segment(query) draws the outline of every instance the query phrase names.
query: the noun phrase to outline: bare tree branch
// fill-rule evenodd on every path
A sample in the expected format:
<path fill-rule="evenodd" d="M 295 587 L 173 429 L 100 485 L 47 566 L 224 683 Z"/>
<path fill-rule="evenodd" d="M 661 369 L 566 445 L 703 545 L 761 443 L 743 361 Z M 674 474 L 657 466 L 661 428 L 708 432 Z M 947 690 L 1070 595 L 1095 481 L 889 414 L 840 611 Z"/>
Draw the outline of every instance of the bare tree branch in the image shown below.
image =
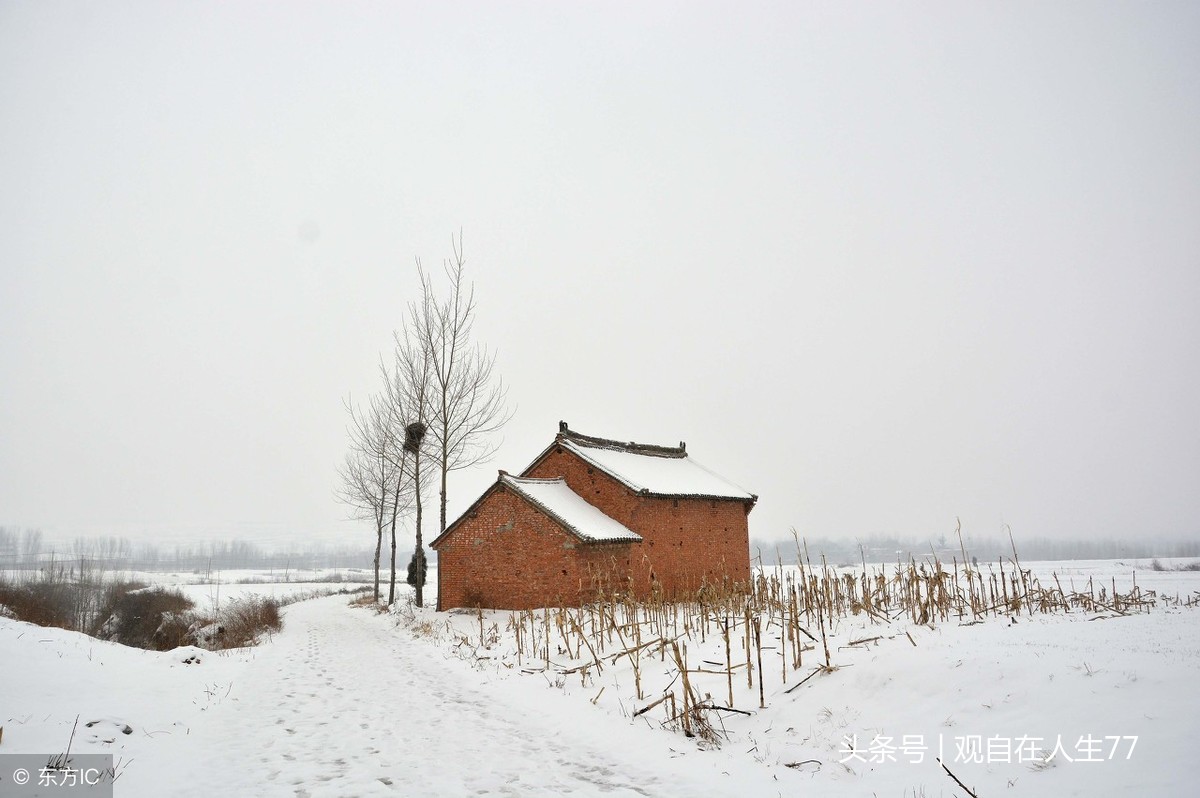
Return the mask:
<path fill-rule="evenodd" d="M 501 379 L 495 375 L 495 355 L 472 339 L 475 314 L 474 286 L 465 279 L 465 255 L 461 230 L 457 239 L 451 238 L 453 258 L 444 262 L 443 269 L 448 285 L 446 297 L 439 299 L 431 278 L 418 260 L 418 271 L 422 288 L 421 299 L 410 307 L 410 324 L 429 358 L 432 394 L 428 410 L 430 438 L 439 464 L 440 488 L 439 531 L 444 532 L 447 524 L 447 485 L 449 472 L 484 463 L 494 455 L 499 445 L 494 436 L 512 416 L 507 406 L 507 392 Z"/>

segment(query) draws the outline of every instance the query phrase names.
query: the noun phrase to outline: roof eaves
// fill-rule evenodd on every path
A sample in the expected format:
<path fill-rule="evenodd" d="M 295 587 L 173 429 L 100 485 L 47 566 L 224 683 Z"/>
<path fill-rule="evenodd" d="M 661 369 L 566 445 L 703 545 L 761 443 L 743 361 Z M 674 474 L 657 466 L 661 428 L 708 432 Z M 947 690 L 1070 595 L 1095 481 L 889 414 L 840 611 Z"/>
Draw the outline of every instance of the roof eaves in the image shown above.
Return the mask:
<path fill-rule="evenodd" d="M 749 502 L 752 506 L 757 502 L 758 496 L 754 494 L 750 494 L 747 496 L 739 496 L 704 494 L 676 493 L 658 493 L 645 490 L 638 492 L 646 496 L 657 498 L 684 499 L 709 500 L 716 501 L 729 501 L 743 503 Z"/>

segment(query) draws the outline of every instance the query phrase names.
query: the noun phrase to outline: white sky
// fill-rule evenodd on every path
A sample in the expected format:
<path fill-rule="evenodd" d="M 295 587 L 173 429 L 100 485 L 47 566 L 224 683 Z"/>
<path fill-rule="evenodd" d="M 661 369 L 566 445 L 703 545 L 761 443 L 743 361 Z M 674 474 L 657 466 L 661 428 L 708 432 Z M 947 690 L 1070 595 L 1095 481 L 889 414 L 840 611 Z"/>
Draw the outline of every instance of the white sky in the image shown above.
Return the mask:
<path fill-rule="evenodd" d="M 672 444 L 684 439 L 697 460 L 761 496 L 750 525 L 755 537 L 952 533 L 957 515 L 971 533 L 1078 537 L 1200 534 L 1200 6 L 1194 3 L 362 4 L 0 3 L 0 523 L 160 537 L 170 531 L 369 540 L 332 497 L 346 443 L 343 398 L 373 389 L 376 363 L 415 288 L 413 256 L 438 264 L 461 225 L 479 298 L 478 335 L 497 351 L 516 412 L 497 460 L 453 482 L 451 512 L 465 508 L 502 468 L 519 471 L 551 440 L 560 418 L 587 434 Z"/>

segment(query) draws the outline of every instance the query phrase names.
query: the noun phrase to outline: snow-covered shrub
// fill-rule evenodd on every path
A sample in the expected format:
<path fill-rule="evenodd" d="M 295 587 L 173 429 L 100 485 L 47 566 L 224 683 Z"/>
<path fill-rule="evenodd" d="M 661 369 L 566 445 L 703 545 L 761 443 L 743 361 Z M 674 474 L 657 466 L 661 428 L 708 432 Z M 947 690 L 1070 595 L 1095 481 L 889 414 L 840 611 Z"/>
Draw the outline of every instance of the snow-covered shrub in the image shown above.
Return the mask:
<path fill-rule="evenodd" d="M 181 646 L 192 645 L 195 639 L 193 633 L 200 625 L 194 613 L 188 609 L 182 612 L 163 612 L 158 628 L 154 632 L 152 640 L 154 650 L 171 650 Z"/>
<path fill-rule="evenodd" d="M 173 634 L 182 614 L 193 607 L 193 602 L 177 590 L 152 588 L 110 593 L 110 601 L 101 611 L 98 617 L 106 619 L 95 629 L 95 636 L 127 645 L 156 650 L 170 650 L 183 642 Z"/>
<path fill-rule="evenodd" d="M 279 631 L 282 625 L 278 602 L 251 593 L 226 603 L 219 615 L 220 625 L 224 628 L 218 648 L 233 648 L 254 645 L 262 635 Z"/>
<path fill-rule="evenodd" d="M 209 650 L 218 650 L 226 647 L 224 643 L 226 635 L 226 629 L 221 624 L 197 620 L 191 623 L 186 632 L 183 645 L 193 646 Z"/>

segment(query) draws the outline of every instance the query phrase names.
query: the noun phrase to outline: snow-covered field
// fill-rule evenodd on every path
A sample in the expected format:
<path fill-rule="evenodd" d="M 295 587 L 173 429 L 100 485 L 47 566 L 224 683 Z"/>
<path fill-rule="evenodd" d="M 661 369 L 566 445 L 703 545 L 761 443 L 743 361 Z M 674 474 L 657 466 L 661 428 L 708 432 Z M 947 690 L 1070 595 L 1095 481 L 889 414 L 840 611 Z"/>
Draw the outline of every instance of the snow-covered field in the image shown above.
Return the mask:
<path fill-rule="evenodd" d="M 1191 751 L 1200 734 L 1200 617 L 1194 608 L 1172 606 L 1200 592 L 1200 571 L 1150 571 L 1148 561 L 1031 564 L 1034 573 L 1080 587 L 1090 578 L 1126 590 L 1133 584 L 1172 597 L 1146 614 L 1095 613 L 989 619 L 980 624 L 876 622 L 862 616 L 838 623 L 829 640 L 832 669 L 795 686 L 824 659 L 818 645 L 783 685 L 778 639 L 764 631 L 765 709 L 740 670 L 734 680 L 734 707 L 752 714 L 722 713 L 725 739 L 715 748 L 663 727 L 666 704 L 633 718 L 678 676 L 667 655 L 648 652 L 639 660 L 644 699 L 637 699 L 630 657 L 601 657 L 604 669 L 563 673 L 582 663 L 554 649 L 550 666 L 518 657 L 508 613 L 484 613 L 482 642 L 479 615 L 404 609 L 388 615 L 350 605 L 347 595 L 320 598 L 287 606 L 283 631 L 258 647 L 217 654 L 190 648 L 160 653 L 131 649 L 68 632 L 0 619 L 0 753 L 62 753 L 79 718 L 71 751 L 114 753 L 120 764 L 116 795 L 585 795 L 966 796 L 937 762 L 937 758 L 978 795 L 1194 796 Z M 726 654 L 719 634 L 687 652 L 693 668 L 716 670 Z M 692 673 L 694 687 L 726 704 L 728 686 L 725 674 Z M 244 585 L 227 573 L 220 596 L 246 591 L 282 596 L 297 585 Z M 201 603 L 215 597 L 214 585 L 192 585 Z"/>
<path fill-rule="evenodd" d="M 205 607 L 229 599 L 251 593 L 270 598 L 286 599 L 299 594 L 336 591 L 344 587 L 356 587 L 372 581 L 370 570 L 356 569 L 292 569 L 285 571 L 274 569 L 249 569 L 203 573 L 195 572 L 169 572 L 133 571 L 121 572 L 118 576 L 131 580 L 177 588 L 199 606 Z"/>

